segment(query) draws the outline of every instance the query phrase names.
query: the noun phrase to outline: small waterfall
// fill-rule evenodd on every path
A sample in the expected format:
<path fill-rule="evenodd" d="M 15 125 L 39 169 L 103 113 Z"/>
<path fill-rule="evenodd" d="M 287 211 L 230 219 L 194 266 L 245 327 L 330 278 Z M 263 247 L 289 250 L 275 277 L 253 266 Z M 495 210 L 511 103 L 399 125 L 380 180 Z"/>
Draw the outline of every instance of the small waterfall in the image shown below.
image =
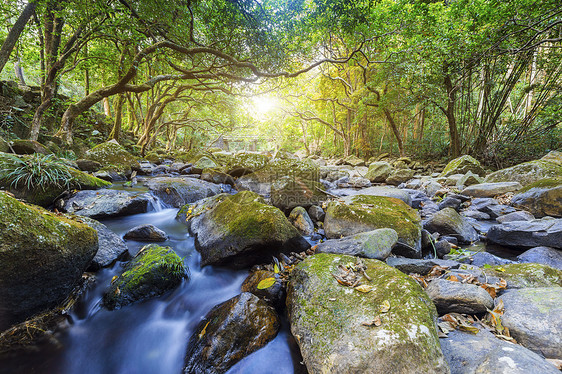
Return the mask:
<path fill-rule="evenodd" d="M 165 208 L 167 208 L 157 196 L 152 195 L 152 198 L 150 202 L 149 211 L 154 211 L 159 212 L 163 210 Z"/>

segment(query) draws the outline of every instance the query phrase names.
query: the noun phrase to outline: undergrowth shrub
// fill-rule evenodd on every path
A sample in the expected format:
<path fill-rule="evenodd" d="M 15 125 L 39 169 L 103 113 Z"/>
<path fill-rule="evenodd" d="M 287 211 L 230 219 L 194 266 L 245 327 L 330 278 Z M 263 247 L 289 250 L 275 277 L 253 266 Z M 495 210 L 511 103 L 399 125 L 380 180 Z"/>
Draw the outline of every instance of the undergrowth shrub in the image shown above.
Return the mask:
<path fill-rule="evenodd" d="M 0 154 L 0 181 L 5 185 L 9 185 L 14 188 L 24 188 L 31 189 L 39 187 L 43 190 L 50 186 L 63 187 L 68 187 L 72 179 L 71 168 L 66 162 L 57 158 L 53 155 L 43 155 L 38 153 L 28 156 L 19 156 L 8 154 Z"/>

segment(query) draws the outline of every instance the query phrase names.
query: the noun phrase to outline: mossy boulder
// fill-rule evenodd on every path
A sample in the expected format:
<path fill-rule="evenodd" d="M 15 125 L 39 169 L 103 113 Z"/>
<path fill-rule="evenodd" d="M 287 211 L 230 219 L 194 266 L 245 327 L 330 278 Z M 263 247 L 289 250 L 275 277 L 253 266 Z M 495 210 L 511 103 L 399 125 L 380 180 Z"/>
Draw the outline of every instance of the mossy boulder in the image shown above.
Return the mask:
<path fill-rule="evenodd" d="M 423 227 L 431 233 L 436 232 L 443 235 L 449 235 L 457 238 L 460 243 L 469 243 L 477 241 L 479 239 L 479 235 L 469 222 L 452 208 L 445 208 L 435 213 L 424 223 Z"/>
<path fill-rule="evenodd" d="M 162 247 L 154 244 L 150 244 L 142 248 L 137 254 L 124 268 L 123 272 L 110 286 L 104 294 L 103 299 L 104 306 L 111 310 L 120 308 L 126 305 L 139 301 L 159 296 L 170 290 L 180 285 L 184 279 L 188 279 L 189 275 L 188 269 L 181 258 L 169 247 Z"/>
<path fill-rule="evenodd" d="M 376 229 L 385 228 L 393 228 L 398 234 L 398 243 L 402 243 L 413 249 L 409 254 L 413 256 L 419 255 L 421 250 L 421 219 L 418 213 L 401 200 L 392 197 L 359 195 L 350 196 L 340 200 L 329 202 L 324 223 L 327 238 L 338 238 Z"/>
<path fill-rule="evenodd" d="M 264 168 L 269 162 L 269 157 L 262 154 L 245 152 L 237 154 L 232 158 L 227 166 L 226 166 L 228 174 L 237 177 L 255 172 Z"/>
<path fill-rule="evenodd" d="M 12 148 L 15 153 L 21 155 L 25 155 L 29 154 L 38 153 L 46 155 L 54 153 L 45 146 L 38 142 L 33 140 L 19 139 L 12 142 Z"/>
<path fill-rule="evenodd" d="M 364 166 L 365 165 L 365 161 L 362 159 L 354 155 L 350 155 L 344 159 L 345 164 L 350 165 L 354 167 L 360 166 Z"/>
<path fill-rule="evenodd" d="M 276 255 L 282 252 L 299 252 L 311 247 L 279 209 L 264 203 L 263 198 L 252 192 L 244 191 L 233 195 L 228 195 L 214 202 L 209 208 L 199 213 L 194 222 L 189 225 L 190 231 L 195 237 L 195 246 L 202 256 L 201 265 L 225 265 L 239 268 L 270 261 L 272 255 Z"/>
<path fill-rule="evenodd" d="M 273 309 L 263 300 L 248 292 L 244 292 L 214 307 L 196 327 L 187 345 L 183 374 L 219 374 L 226 373 L 229 368 L 246 356 L 264 346 L 276 336 L 280 326 L 279 318 Z"/>
<path fill-rule="evenodd" d="M 552 216 L 555 217 L 562 217 L 562 177 L 543 179 L 525 186 L 519 193 L 512 198 L 511 205 L 517 208 L 525 210 L 531 213 L 536 217 Z"/>
<path fill-rule="evenodd" d="M 212 159 L 210 157 L 204 156 L 200 158 L 193 164 L 192 168 L 192 172 L 195 173 L 200 174 L 204 169 L 215 168 L 218 166 L 216 162 Z"/>
<path fill-rule="evenodd" d="M 283 211 L 288 212 L 298 206 L 307 208 L 313 205 L 317 205 L 326 199 L 326 195 L 322 191 L 324 187 L 320 182 L 310 180 L 285 176 L 275 181 L 271 186 L 271 203 Z"/>
<path fill-rule="evenodd" d="M 235 184 L 234 178 L 230 175 L 219 170 L 215 168 L 209 168 L 202 170 L 201 176 L 201 180 L 216 184 L 228 184 L 234 186 Z"/>
<path fill-rule="evenodd" d="M 506 280 L 508 289 L 532 288 L 539 287 L 562 287 L 562 270 L 553 268 L 547 265 L 532 263 L 514 263 L 499 266 L 485 267 L 482 269 L 486 275 L 494 277 L 502 278 Z"/>
<path fill-rule="evenodd" d="M 353 267 L 357 261 L 357 257 L 329 254 L 316 254 L 299 263 L 291 273 L 287 293 L 287 304 L 292 333 L 298 344 L 309 373 L 450 373 L 441 351 L 435 323 L 437 315 L 434 305 L 422 288 L 413 279 L 380 261 L 367 259 L 363 260 L 370 281 L 359 273 L 361 283 L 372 288 L 370 292 L 364 293 L 338 283 L 333 274 L 339 274 L 341 267 Z"/>
<path fill-rule="evenodd" d="M 365 174 L 365 178 L 369 179 L 373 183 L 381 183 L 385 181 L 390 175 L 392 171 L 392 166 L 387 162 L 381 161 L 376 162 L 372 162 L 369 166 L 368 172 Z"/>
<path fill-rule="evenodd" d="M 74 287 L 80 282 L 82 273 L 86 270 L 98 250 L 98 238 L 94 229 L 64 216 L 58 216 L 43 209 L 22 203 L 0 191 L 0 331 L 15 323 L 19 322 L 34 314 L 55 306 L 66 298 Z"/>
<path fill-rule="evenodd" d="M 8 142 L 6 141 L 1 137 L 0 138 L 0 152 L 10 152 L 10 146 Z"/>
<path fill-rule="evenodd" d="M 139 164 L 136 157 L 131 154 L 123 147 L 114 141 L 110 141 L 98 145 L 86 152 L 84 158 L 98 162 L 104 166 L 114 170 L 119 173 L 130 174 L 133 169 L 139 169 Z"/>
<path fill-rule="evenodd" d="M 560 177 L 562 174 L 562 152 L 552 151 L 541 159 L 523 163 L 507 168 L 499 170 L 488 175 L 485 180 L 487 182 L 500 182 L 515 181 L 520 183 L 524 186 L 539 181 L 543 179 Z"/>
<path fill-rule="evenodd" d="M 398 235 L 395 230 L 388 228 L 385 228 L 361 233 L 339 239 L 330 239 L 320 243 L 314 247 L 317 253 L 324 253 L 343 254 L 381 260 L 385 260 L 391 253 L 392 249 L 396 244 L 398 240 Z"/>
<path fill-rule="evenodd" d="M 181 207 L 188 203 L 191 203 L 204 198 L 215 195 L 221 192 L 220 186 L 206 181 L 188 177 L 159 177 L 148 179 L 145 183 L 149 190 L 164 203 L 177 208 Z"/>
<path fill-rule="evenodd" d="M 411 169 L 405 168 L 403 169 L 394 169 L 386 180 L 386 183 L 393 185 L 398 185 L 402 183 L 406 182 L 414 177 L 415 173 L 415 171 Z"/>
<path fill-rule="evenodd" d="M 482 176 L 486 174 L 479 161 L 475 159 L 469 155 L 463 155 L 452 160 L 447 164 L 445 168 L 440 175 L 440 177 L 447 177 L 451 175 L 458 174 L 465 174 L 469 171 L 477 175 Z"/>

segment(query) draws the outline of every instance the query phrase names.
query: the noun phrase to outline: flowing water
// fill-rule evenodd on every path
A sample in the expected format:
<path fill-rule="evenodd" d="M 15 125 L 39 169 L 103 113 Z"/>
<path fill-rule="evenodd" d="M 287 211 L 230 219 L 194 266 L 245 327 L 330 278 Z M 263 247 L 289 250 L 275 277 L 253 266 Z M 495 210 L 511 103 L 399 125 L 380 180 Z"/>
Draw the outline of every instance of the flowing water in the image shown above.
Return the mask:
<path fill-rule="evenodd" d="M 237 271 L 209 266 L 200 269 L 200 256 L 194 247 L 194 239 L 188 235 L 185 226 L 175 220 L 177 209 L 166 208 L 157 203 L 151 212 L 100 221 L 120 236 L 134 226 L 150 223 L 165 231 L 171 238 L 162 244 L 173 248 L 190 268 L 190 279 L 172 292 L 156 299 L 130 305 L 114 311 L 108 311 L 100 306 L 102 295 L 114 276 L 119 274 L 123 263 L 118 263 L 111 268 L 104 269 L 97 273 L 95 284 L 83 295 L 70 316 L 71 324 L 61 338 L 62 347 L 57 350 L 48 349 L 30 356 L 18 357 L 0 364 L 0 373 L 115 374 L 162 374 L 181 373 L 188 340 L 197 324 L 212 307 L 240 293 L 240 287 L 249 271 Z M 276 338 L 263 348 L 245 358 L 229 370 L 229 374 L 255 373 L 265 374 L 306 373 L 296 344 L 289 331 L 288 322 L 284 320 L 280 331 Z M 127 241 L 130 253 L 134 255 L 146 243 Z"/>

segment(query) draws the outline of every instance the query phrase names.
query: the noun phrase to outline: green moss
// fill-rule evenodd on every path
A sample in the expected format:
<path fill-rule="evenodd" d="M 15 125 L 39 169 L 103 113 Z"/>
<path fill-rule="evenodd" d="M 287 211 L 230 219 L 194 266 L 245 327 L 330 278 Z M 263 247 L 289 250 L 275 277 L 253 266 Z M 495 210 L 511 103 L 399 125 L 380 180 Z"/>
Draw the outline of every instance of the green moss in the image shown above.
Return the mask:
<path fill-rule="evenodd" d="M 106 142 L 96 146 L 88 151 L 86 153 L 85 158 L 96 161 L 107 167 L 111 165 L 116 171 L 126 173 L 131 171 L 132 167 L 138 166 L 138 162 L 137 159 L 120 145 L 113 142 Z"/>
<path fill-rule="evenodd" d="M 449 162 L 443 171 L 440 176 L 445 177 L 454 174 L 463 174 L 469 171 L 479 175 L 484 175 L 484 171 L 481 166 L 479 161 L 478 161 L 469 155 L 463 155 Z"/>
<path fill-rule="evenodd" d="M 547 160 L 535 160 L 525 163 L 519 164 L 509 168 L 499 170 L 487 176 L 485 182 L 497 182 L 516 181 L 520 183 L 524 186 L 544 179 L 561 177 L 562 173 L 562 165 L 555 162 L 551 162 Z"/>
<path fill-rule="evenodd" d="M 265 155 L 254 153 L 241 153 L 234 156 L 230 161 L 228 165 L 228 169 L 237 169 L 241 168 L 256 171 L 261 169 L 265 167 L 269 162 L 269 158 Z"/>
<path fill-rule="evenodd" d="M 533 188 L 541 189 L 545 189 L 557 187 L 562 186 L 562 177 L 558 177 L 554 178 L 547 178 L 539 180 L 528 185 L 521 189 L 519 192 L 520 193 L 526 192 Z"/>
<path fill-rule="evenodd" d="M 558 286 L 562 286 L 562 271 L 543 264 L 531 263 L 523 263 L 519 264 L 510 264 L 484 269 L 483 270 L 486 274 L 505 279 L 508 284 L 508 288 L 547 287 Z"/>

